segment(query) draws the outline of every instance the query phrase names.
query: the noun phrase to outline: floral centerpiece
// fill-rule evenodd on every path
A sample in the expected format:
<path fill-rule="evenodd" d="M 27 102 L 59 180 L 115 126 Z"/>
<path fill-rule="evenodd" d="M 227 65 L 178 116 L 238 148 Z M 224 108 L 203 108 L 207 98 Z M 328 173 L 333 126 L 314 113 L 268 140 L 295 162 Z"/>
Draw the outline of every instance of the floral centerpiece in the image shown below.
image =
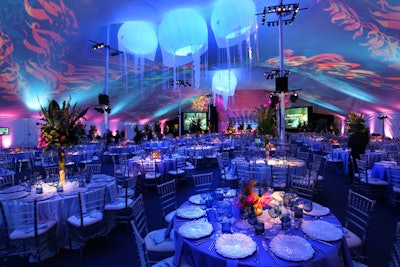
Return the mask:
<path fill-rule="evenodd" d="M 161 157 L 160 152 L 158 151 L 153 151 L 152 154 L 152 158 L 155 159 L 160 159 Z"/>
<path fill-rule="evenodd" d="M 263 210 L 263 207 L 265 207 L 271 202 L 272 198 L 270 194 L 269 193 L 265 193 L 260 196 L 256 193 L 254 192 L 254 188 L 256 188 L 257 184 L 258 183 L 254 181 L 250 181 L 250 182 L 244 185 L 243 191 L 239 196 L 239 198 L 236 204 L 240 207 L 245 209 L 246 210 L 254 210 L 255 214 L 257 215 L 261 215 Z"/>
<path fill-rule="evenodd" d="M 69 100 L 67 101 L 63 101 L 61 107 L 56 100 L 49 100 L 48 108 L 41 106 L 40 120 L 43 121 L 40 125 L 41 134 L 41 138 L 46 144 L 43 151 L 45 153 L 56 148 L 58 155 L 58 161 L 60 172 L 60 183 L 65 184 L 65 149 L 73 145 L 79 144 L 81 139 L 85 136 L 85 126 L 82 121 L 89 108 L 81 109 L 77 107 L 77 104 L 71 105 Z"/>
<path fill-rule="evenodd" d="M 275 136 L 277 135 L 276 116 L 276 108 L 272 106 L 260 105 L 256 110 L 257 122 L 258 120 L 257 133 L 259 135 L 266 135 Z"/>

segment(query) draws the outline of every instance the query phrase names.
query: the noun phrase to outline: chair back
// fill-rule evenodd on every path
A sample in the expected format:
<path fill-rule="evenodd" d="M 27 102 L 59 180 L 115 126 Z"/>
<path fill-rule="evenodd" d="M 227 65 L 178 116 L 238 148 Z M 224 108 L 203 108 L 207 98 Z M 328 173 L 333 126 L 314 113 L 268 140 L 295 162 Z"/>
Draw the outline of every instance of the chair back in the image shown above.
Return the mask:
<path fill-rule="evenodd" d="M 80 225 L 82 227 L 86 227 L 84 218 L 89 215 L 90 217 L 95 218 L 102 220 L 104 214 L 105 198 L 105 187 L 101 187 L 83 192 L 79 192 L 78 196 L 79 200 L 79 204 L 80 208 L 79 207 Z"/>
<path fill-rule="evenodd" d="M 0 189 L 3 189 L 7 187 L 15 185 L 14 184 L 14 174 L 12 173 L 5 173 L 7 174 L 3 174 L 0 180 Z"/>
<path fill-rule="evenodd" d="M 345 227 L 354 233 L 359 236 L 363 243 L 364 244 L 366 240 L 370 217 L 372 211 L 376 201 L 368 198 L 350 189 L 349 191 L 348 198 L 346 214 L 345 222 L 344 227 Z"/>
<path fill-rule="evenodd" d="M 390 188 L 391 186 L 390 196 L 391 202 L 394 202 L 399 203 L 400 201 L 400 168 L 398 167 L 392 167 L 389 169 L 390 177 Z"/>
<path fill-rule="evenodd" d="M 291 182 L 291 188 L 295 190 L 299 196 L 311 200 L 313 199 L 315 185 L 315 181 L 313 181 L 310 177 L 306 176 L 296 175 L 292 175 Z"/>
<path fill-rule="evenodd" d="M 138 255 L 139 255 L 140 265 L 142 267 L 149 267 L 150 265 L 150 260 L 148 254 L 148 253 L 144 239 L 141 235 L 139 230 L 138 229 L 134 220 L 132 220 L 131 223 L 136 242 Z"/>
<path fill-rule="evenodd" d="M 289 166 L 287 165 L 274 165 L 272 166 L 271 167 L 271 186 L 275 189 L 281 189 L 287 187 L 288 175 Z"/>
<path fill-rule="evenodd" d="M 240 180 L 243 180 L 245 175 L 244 173 L 245 171 L 249 171 L 250 169 L 249 163 L 245 161 L 239 161 L 235 163 L 237 164 L 236 165 L 237 175 Z"/>
<path fill-rule="evenodd" d="M 213 173 L 211 172 L 209 173 L 205 173 L 197 174 L 193 175 L 193 180 L 195 187 L 196 192 L 199 193 L 205 193 L 210 191 L 213 184 Z"/>
<path fill-rule="evenodd" d="M 101 165 L 102 167 L 101 163 L 89 163 L 87 164 L 86 165 L 85 170 L 86 170 L 91 173 L 94 174 L 100 174 L 101 172 Z"/>
<path fill-rule="evenodd" d="M 358 170 L 355 174 L 356 177 L 357 175 L 358 180 L 365 182 L 367 185 L 368 183 L 369 176 L 368 167 L 368 162 L 364 160 L 358 159 L 356 159 L 356 165 Z"/>
<path fill-rule="evenodd" d="M 121 184 L 124 180 L 126 176 L 127 178 L 129 175 L 128 165 L 126 164 L 114 164 L 114 177 L 116 178 L 117 184 Z"/>
<path fill-rule="evenodd" d="M 159 197 L 162 211 L 163 219 L 169 213 L 177 209 L 176 198 L 176 181 L 174 178 L 173 180 L 160 184 L 157 185 L 157 190 Z"/>
<path fill-rule="evenodd" d="M 133 215 L 135 226 L 137 227 L 137 231 L 139 235 L 143 239 L 148 233 L 147 217 L 146 216 L 144 203 L 142 194 L 140 194 L 135 200 L 133 204 Z"/>
<path fill-rule="evenodd" d="M 46 166 L 48 167 L 44 167 L 44 171 L 45 171 L 46 178 L 57 176 L 59 175 L 59 167 L 57 166 Z"/>

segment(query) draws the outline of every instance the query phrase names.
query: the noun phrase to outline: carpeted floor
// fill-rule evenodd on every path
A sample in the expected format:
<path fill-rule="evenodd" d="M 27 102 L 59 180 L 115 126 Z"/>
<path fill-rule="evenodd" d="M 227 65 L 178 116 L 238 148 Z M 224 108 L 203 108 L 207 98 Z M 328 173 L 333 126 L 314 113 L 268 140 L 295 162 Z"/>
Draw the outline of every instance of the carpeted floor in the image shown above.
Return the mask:
<path fill-rule="evenodd" d="M 112 230 L 107 237 L 98 239 L 91 241 L 85 246 L 81 263 L 79 260 L 79 253 L 75 250 L 62 249 L 57 256 L 43 262 L 41 266 L 48 267 L 68 267 L 75 266 L 90 267 L 88 266 L 105 267 L 111 266 L 120 267 L 133 267 L 140 266 L 138 259 L 134 237 L 129 225 L 120 225 Z M 381 200 L 377 202 L 377 204 L 371 220 L 367 246 L 368 256 L 368 266 L 375 267 L 381 267 L 388 266 L 397 221 L 399 221 L 399 210 L 392 207 L 385 201 Z M 352 185 L 347 182 L 347 176 L 336 174 L 335 169 L 326 169 L 324 191 L 317 201 L 330 208 L 333 213 L 338 217 L 341 222 L 344 222 L 347 194 Z M 146 210 L 148 218 L 149 229 L 156 229 L 162 227 L 162 220 L 160 216 L 160 209 L 158 197 L 156 190 L 150 190 L 143 192 Z M 194 187 L 189 180 L 178 184 L 177 191 L 178 204 L 183 203 L 188 197 L 194 193 Z M 26 259 L 14 257 L 7 262 L 6 266 L 14 267 L 25 266 L 34 266 L 37 265 L 28 263 Z M 103 173 L 113 175 L 113 167 L 111 162 L 104 162 L 102 166 Z M 215 185 L 218 186 L 219 174 L 216 168 L 203 168 L 198 172 L 205 172 L 214 171 Z"/>

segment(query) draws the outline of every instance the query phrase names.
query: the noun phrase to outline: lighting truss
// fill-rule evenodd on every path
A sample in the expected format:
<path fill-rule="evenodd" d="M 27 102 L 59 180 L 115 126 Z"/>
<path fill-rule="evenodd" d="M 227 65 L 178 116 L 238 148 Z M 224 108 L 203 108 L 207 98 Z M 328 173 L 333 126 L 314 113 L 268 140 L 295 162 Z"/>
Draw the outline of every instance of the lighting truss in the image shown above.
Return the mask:
<path fill-rule="evenodd" d="M 280 21 L 276 20 L 270 20 L 266 22 L 266 20 L 266 16 L 271 14 L 275 14 L 279 16 L 286 17 L 288 18 L 283 19 L 282 22 L 285 25 L 292 25 L 292 24 L 296 17 L 298 12 L 301 10 L 308 9 L 306 8 L 299 8 L 299 3 L 283 4 L 282 1 L 280 5 L 264 7 L 263 12 L 255 14 L 258 16 L 262 15 L 261 24 L 263 25 L 267 23 L 268 26 L 278 26 Z"/>
<path fill-rule="evenodd" d="M 185 81 L 181 80 L 171 80 L 170 83 L 171 86 L 174 86 L 175 83 L 177 86 L 191 87 L 192 86 L 190 82 L 187 80 Z"/>
<path fill-rule="evenodd" d="M 290 73 L 290 71 L 288 70 L 283 70 L 281 76 L 281 72 L 280 69 L 274 69 L 269 72 L 264 72 L 264 76 L 267 80 L 270 79 L 278 78 L 283 77 L 287 77 Z"/>

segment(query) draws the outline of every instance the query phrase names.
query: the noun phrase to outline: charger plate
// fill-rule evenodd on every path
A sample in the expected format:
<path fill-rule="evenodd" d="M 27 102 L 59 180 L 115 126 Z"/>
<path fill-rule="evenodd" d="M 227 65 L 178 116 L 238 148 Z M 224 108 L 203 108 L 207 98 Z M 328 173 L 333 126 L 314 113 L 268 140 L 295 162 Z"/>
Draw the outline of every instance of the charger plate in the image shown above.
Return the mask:
<path fill-rule="evenodd" d="M 343 236 L 343 231 L 338 227 L 328 222 L 321 220 L 310 221 L 304 220 L 301 227 L 304 233 L 309 237 L 324 241 L 336 241 L 342 238 Z"/>
<path fill-rule="evenodd" d="M 304 211 L 304 214 L 306 214 L 310 216 L 325 216 L 329 214 L 330 213 L 330 209 L 319 204 L 314 202 L 313 204 L 313 208 L 310 212 Z"/>
<path fill-rule="evenodd" d="M 235 259 L 239 259 L 244 258 L 251 255 L 255 252 L 257 248 L 257 244 L 253 240 L 252 238 L 244 234 L 240 233 L 235 233 L 233 234 L 221 234 L 217 239 L 215 244 L 215 248 L 217 252 L 222 256 L 228 258 Z"/>
<path fill-rule="evenodd" d="M 306 261 L 312 258 L 314 254 L 314 250 L 311 245 L 307 240 L 300 236 L 279 234 L 277 236 L 273 237 L 270 243 L 270 247 L 273 253 L 277 256 L 285 260 L 292 261 Z"/>
<path fill-rule="evenodd" d="M 182 218 L 189 219 L 197 219 L 205 215 L 206 211 L 199 207 L 194 205 L 187 205 L 189 206 L 184 206 L 178 209 L 176 213 L 176 215 Z"/>
<path fill-rule="evenodd" d="M 196 239 L 201 238 L 207 236 L 211 234 L 213 230 L 213 226 L 207 221 L 203 220 L 195 220 L 193 221 L 189 221 L 183 224 L 179 227 L 178 231 L 183 237 L 191 239 Z"/>

